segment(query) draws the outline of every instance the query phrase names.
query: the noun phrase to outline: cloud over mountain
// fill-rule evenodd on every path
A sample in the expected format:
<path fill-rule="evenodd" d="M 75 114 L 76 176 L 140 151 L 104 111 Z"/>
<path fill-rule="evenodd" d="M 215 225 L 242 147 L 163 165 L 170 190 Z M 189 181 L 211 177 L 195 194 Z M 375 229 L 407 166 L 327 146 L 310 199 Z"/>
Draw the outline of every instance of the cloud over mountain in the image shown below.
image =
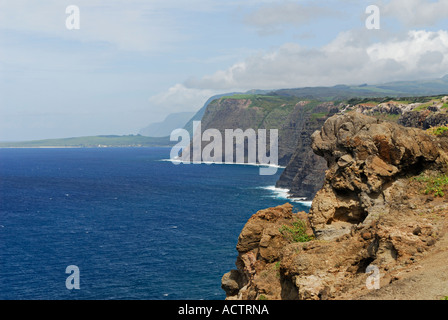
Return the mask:
<path fill-rule="evenodd" d="M 237 88 L 250 89 L 254 88 L 267 89 L 308 86 L 334 85 L 342 83 L 347 84 L 352 84 L 368 82 L 373 83 L 410 78 L 421 79 L 435 75 L 442 76 L 448 68 L 448 32 L 442 30 L 437 32 L 420 30 L 421 31 L 410 31 L 402 37 L 396 37 L 380 42 L 367 42 L 361 39 L 366 31 L 360 32 L 351 31 L 341 32 L 337 38 L 330 43 L 320 48 L 307 48 L 294 43 L 288 43 L 283 45 L 276 50 L 262 54 L 250 56 L 245 60 L 235 64 L 225 70 L 221 70 L 201 78 L 192 78 L 185 82 L 186 87 L 198 89 L 231 90 Z"/>
<path fill-rule="evenodd" d="M 382 6 L 383 12 L 386 16 L 391 16 L 396 18 L 405 25 L 412 28 L 419 27 L 424 27 L 431 26 L 443 19 L 447 20 L 448 14 L 448 4 L 446 0 L 438 0 L 434 1 L 422 0 L 392 0 Z"/>

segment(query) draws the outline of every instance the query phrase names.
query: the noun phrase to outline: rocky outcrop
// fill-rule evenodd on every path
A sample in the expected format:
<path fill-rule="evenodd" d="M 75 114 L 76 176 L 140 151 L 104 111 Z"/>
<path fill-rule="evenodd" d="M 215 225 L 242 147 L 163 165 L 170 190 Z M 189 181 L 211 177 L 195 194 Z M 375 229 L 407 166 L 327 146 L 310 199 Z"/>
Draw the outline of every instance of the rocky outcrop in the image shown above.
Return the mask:
<path fill-rule="evenodd" d="M 439 109 L 436 110 L 428 108 L 427 110 L 411 112 L 406 113 L 402 115 L 398 121 L 398 123 L 404 126 L 420 128 L 425 130 L 430 128 L 444 125 L 448 125 L 448 114 L 439 112 L 438 113 Z"/>
<path fill-rule="evenodd" d="M 278 164 L 286 167 L 276 183 L 276 187 L 289 189 L 291 197 L 311 200 L 323 184 L 327 167 L 325 160 L 314 153 L 311 148 L 311 135 L 322 127 L 323 123 L 330 117 L 339 112 L 343 114 L 354 111 L 381 119 L 386 119 L 410 127 L 426 128 L 447 123 L 448 121 L 445 104 L 448 97 L 437 98 L 423 97 L 415 99 L 422 102 L 390 101 L 379 103 L 370 102 L 353 105 L 347 104 L 339 104 L 289 96 L 245 94 L 217 98 L 209 103 L 204 111 L 202 119 L 202 131 L 209 129 L 217 129 L 224 138 L 226 129 L 252 129 L 256 131 L 260 129 L 278 129 Z M 209 144 L 208 140 L 197 142 L 203 149 Z M 248 155 L 248 143 L 244 147 L 244 154 Z M 236 161 L 236 153 L 233 160 Z"/>
<path fill-rule="evenodd" d="M 311 236 L 313 233 L 307 219 L 306 213 L 293 213 L 293 208 L 291 204 L 287 204 L 274 208 L 265 209 L 258 212 L 250 218 L 244 227 L 238 239 L 237 248 L 239 254 L 236 263 L 237 269 L 225 274 L 222 279 L 222 287 L 225 291 L 228 299 L 253 300 L 266 298 L 269 299 L 278 299 L 285 295 L 279 271 L 282 252 L 289 242 L 288 237 L 282 232 L 282 228 L 290 227 L 296 222 L 301 221 L 305 221 L 304 230 L 305 234 Z"/>
<path fill-rule="evenodd" d="M 448 116 L 446 104 L 448 100 L 448 96 L 436 98 L 431 101 L 424 103 L 420 102 L 408 103 L 391 100 L 387 102 L 379 103 L 370 102 L 353 105 L 340 105 L 339 108 L 334 110 L 318 121 L 321 126 L 323 122 L 335 113 L 345 114 L 351 112 L 355 112 L 374 117 L 381 120 L 385 120 L 398 123 L 404 126 L 418 128 L 426 130 L 427 129 L 448 124 Z M 327 166 L 324 160 L 313 153 L 310 147 L 312 129 L 318 130 L 321 128 L 315 126 L 316 122 L 310 124 L 306 122 L 298 141 L 297 146 L 292 156 L 290 161 L 277 182 L 277 187 L 289 189 L 291 197 L 296 198 L 305 198 L 310 201 L 322 187 Z"/>
<path fill-rule="evenodd" d="M 223 276 L 223 287 L 229 299 L 357 299 L 371 295 L 372 286 L 368 284 L 372 279 L 381 289 L 404 279 L 432 256 L 432 252 L 448 256 L 448 248 L 438 245 L 446 242 L 448 227 L 448 197 L 437 197 L 422 192 L 425 188 L 416 176 L 435 174 L 440 176 L 446 174 L 448 159 L 448 137 L 437 137 L 428 135 L 420 129 L 403 127 L 394 123 L 383 121 L 354 112 L 349 114 L 333 116 L 327 120 L 321 130 L 312 135 L 312 147 L 314 152 L 324 158 L 328 165 L 323 186 L 315 197 L 309 214 L 293 214 L 290 204 L 260 211 L 249 220 L 238 239 L 238 249 L 237 269 Z M 294 242 L 281 231 L 298 219 L 302 222 L 306 234 L 312 234 L 315 239 L 305 242 Z M 448 266 L 442 265 L 438 268 L 448 272 Z"/>
<path fill-rule="evenodd" d="M 379 213 L 379 207 L 384 214 L 388 209 L 388 204 L 393 203 L 396 195 L 387 190 L 401 177 L 416 175 L 429 168 L 440 169 L 446 165 L 448 159 L 444 150 L 448 150 L 447 141 L 427 135 L 422 130 L 400 126 L 391 122 L 382 122 L 374 118 L 356 113 L 330 118 L 324 125 L 321 131 L 314 133 L 312 147 L 315 153 L 325 158 L 328 165 L 324 187 L 319 191 L 314 199 L 310 214 L 313 227 L 321 233 L 334 222 L 341 222 L 350 225 L 372 220 L 371 216 Z"/>
<path fill-rule="evenodd" d="M 401 115 L 405 113 L 410 112 L 421 104 L 416 103 L 408 104 L 399 103 L 392 100 L 388 102 L 376 104 L 369 103 L 365 104 L 359 104 L 355 106 L 356 110 L 361 113 L 369 115 L 380 114 Z"/>

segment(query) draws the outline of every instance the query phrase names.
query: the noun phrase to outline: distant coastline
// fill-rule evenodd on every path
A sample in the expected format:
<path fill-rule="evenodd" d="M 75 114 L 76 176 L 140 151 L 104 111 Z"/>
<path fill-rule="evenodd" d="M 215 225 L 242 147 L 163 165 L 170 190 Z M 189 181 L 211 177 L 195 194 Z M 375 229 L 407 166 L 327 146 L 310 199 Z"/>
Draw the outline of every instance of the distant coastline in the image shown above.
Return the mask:
<path fill-rule="evenodd" d="M 171 146 L 0 146 L 0 149 L 93 149 L 114 148 L 152 148 L 156 147 L 161 148 L 168 148 Z"/>
<path fill-rule="evenodd" d="M 102 135 L 98 136 L 74 137 L 69 138 L 36 140 L 28 141 L 6 142 L 0 142 L 0 148 L 99 148 L 122 147 L 168 147 L 173 146 L 175 142 L 171 142 L 169 137 L 148 137 L 140 135 L 125 135 L 121 136 L 117 135 Z"/>

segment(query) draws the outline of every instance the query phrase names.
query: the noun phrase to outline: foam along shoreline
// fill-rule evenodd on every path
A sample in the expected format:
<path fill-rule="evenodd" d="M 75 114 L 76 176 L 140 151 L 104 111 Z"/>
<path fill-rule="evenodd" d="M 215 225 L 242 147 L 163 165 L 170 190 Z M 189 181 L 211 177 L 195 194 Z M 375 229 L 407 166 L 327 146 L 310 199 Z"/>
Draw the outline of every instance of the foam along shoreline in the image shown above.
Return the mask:
<path fill-rule="evenodd" d="M 217 162 L 209 161 L 193 162 L 191 161 L 186 164 L 204 164 L 211 165 L 209 164 L 224 165 L 245 165 L 249 166 L 266 167 L 273 167 L 283 169 L 287 167 L 273 164 L 268 164 L 250 163 L 230 162 Z M 175 164 L 183 164 L 183 160 L 171 159 L 162 159 L 157 161 L 162 161 L 171 162 Z"/>
<path fill-rule="evenodd" d="M 278 188 L 274 186 L 269 186 L 265 187 L 261 187 L 259 188 L 267 190 L 271 192 L 272 192 L 275 197 L 280 199 L 284 199 L 288 200 L 292 202 L 299 203 L 305 206 L 311 207 L 312 203 L 313 202 L 305 199 L 307 198 L 291 197 L 290 196 L 290 190 L 285 188 Z"/>

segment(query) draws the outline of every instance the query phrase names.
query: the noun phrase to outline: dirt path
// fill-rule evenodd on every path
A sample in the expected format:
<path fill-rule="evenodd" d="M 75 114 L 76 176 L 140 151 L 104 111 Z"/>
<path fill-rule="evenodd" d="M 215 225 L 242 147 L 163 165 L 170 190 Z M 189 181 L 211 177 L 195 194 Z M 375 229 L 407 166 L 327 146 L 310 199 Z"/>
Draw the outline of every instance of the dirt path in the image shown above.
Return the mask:
<path fill-rule="evenodd" d="M 418 262 L 405 270 L 399 274 L 399 279 L 384 287 L 378 290 L 372 291 L 358 299 L 375 300 L 441 300 L 448 295 L 448 233 L 445 234 L 436 244 L 434 249 Z"/>

